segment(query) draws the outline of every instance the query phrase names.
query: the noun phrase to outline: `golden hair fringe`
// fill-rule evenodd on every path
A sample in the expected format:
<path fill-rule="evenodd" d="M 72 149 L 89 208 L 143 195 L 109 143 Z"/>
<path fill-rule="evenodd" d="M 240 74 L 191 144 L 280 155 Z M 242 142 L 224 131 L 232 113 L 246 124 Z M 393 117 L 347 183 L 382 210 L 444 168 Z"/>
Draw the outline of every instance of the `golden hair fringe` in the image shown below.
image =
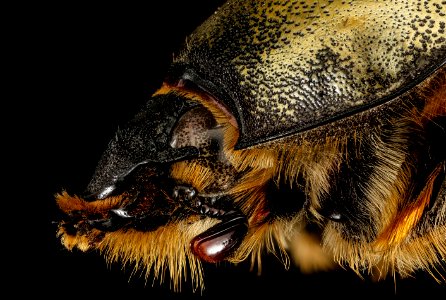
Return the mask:
<path fill-rule="evenodd" d="M 171 287 L 174 291 L 180 291 L 182 282 L 190 280 L 194 290 L 204 289 L 204 283 L 202 266 L 200 261 L 190 250 L 189 243 L 194 237 L 213 225 L 218 221 L 209 219 L 204 219 L 191 222 L 188 220 L 184 220 L 169 224 L 154 231 L 150 232 L 142 232 L 130 229 L 125 231 L 121 230 L 107 234 L 99 246 L 98 249 L 105 254 L 109 264 L 116 262 L 123 263 L 123 268 L 129 267 L 133 269 L 133 273 L 142 272 L 146 280 L 152 276 L 153 279 L 163 283 L 166 278 L 169 278 Z"/>
<path fill-rule="evenodd" d="M 116 208 L 124 202 L 122 196 L 110 197 L 103 200 L 99 200 L 88 202 L 77 196 L 70 196 L 65 190 L 61 193 L 55 195 L 57 205 L 64 213 L 69 214 L 75 211 L 83 211 L 89 214 L 102 213 L 107 212 L 111 209 Z"/>

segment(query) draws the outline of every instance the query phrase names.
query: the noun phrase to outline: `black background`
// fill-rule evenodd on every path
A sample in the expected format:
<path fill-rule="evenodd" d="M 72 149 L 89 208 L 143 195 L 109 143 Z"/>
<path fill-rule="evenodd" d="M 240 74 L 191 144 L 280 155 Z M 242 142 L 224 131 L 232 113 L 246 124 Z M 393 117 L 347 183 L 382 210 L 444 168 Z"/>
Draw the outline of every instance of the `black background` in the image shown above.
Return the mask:
<path fill-rule="evenodd" d="M 5 285 L 14 289 L 14 295 L 29 294 L 53 299 L 76 298 L 93 299 L 116 296 L 142 299 L 251 296 L 263 298 L 280 297 L 298 298 L 324 296 L 334 298 L 377 296 L 382 297 L 446 294 L 446 286 L 438 286 L 431 277 L 421 274 L 417 278 L 376 283 L 359 277 L 347 270 L 310 275 L 300 274 L 298 269 L 292 267 L 286 271 L 276 258 L 266 258 L 261 277 L 249 270 L 249 264 L 242 264 L 236 267 L 224 264 L 217 266 L 205 266 L 205 280 L 206 288 L 202 294 L 192 292 L 189 281 L 184 283 L 182 293 L 172 293 L 168 282 L 161 284 L 135 277 L 130 278 L 130 270 L 124 271 L 117 265 L 108 266 L 97 253 L 68 252 L 55 237 L 56 228 L 52 222 L 57 219 L 57 210 L 54 204 L 54 194 L 65 189 L 71 193 L 83 191 L 105 146 L 119 125 L 128 120 L 159 86 L 170 60 L 188 34 L 219 6 L 220 1 L 169 1 L 159 2 L 149 1 L 143 6 L 108 2 L 102 5 L 72 3 L 37 5 L 19 9 L 17 15 L 22 27 L 18 34 L 12 34 L 13 53 L 11 77 L 17 79 L 14 94 L 8 101 L 13 103 L 13 109 L 4 110 L 4 114 L 12 118 L 12 125 L 4 126 L 7 149 L 12 150 L 11 157 L 7 154 L 5 161 L 14 165 L 8 177 L 12 179 L 6 190 L 13 192 L 9 201 L 19 205 L 6 211 L 13 221 L 4 229 L 12 235 L 3 241 L 3 247 L 11 252 L 4 262 L 13 264 Z M 12 20 L 9 27 L 16 27 Z"/>

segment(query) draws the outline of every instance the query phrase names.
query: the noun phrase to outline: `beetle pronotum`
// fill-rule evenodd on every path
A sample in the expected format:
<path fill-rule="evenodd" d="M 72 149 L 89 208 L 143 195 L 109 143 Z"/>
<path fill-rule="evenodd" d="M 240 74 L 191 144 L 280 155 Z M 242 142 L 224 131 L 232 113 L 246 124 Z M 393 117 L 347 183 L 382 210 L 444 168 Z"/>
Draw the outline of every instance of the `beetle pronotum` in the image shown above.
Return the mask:
<path fill-rule="evenodd" d="M 66 248 L 98 249 L 111 261 L 133 264 L 158 277 L 168 272 L 177 287 L 188 264 L 197 287 L 203 284 L 201 265 L 203 261 L 212 263 L 224 260 L 235 263 L 250 259 L 253 264 L 261 264 L 262 255 L 267 252 L 280 252 L 285 258 L 290 254 L 303 270 L 330 268 L 335 263 L 349 267 L 359 273 L 370 273 L 380 278 L 387 274 L 407 276 L 420 269 L 429 272 L 441 283 L 446 254 L 446 68 L 446 3 L 422 1 L 243 1 L 229 0 L 189 36 L 182 51 L 174 59 L 164 82 L 147 103 L 111 140 L 84 195 L 73 196 L 64 191 L 55 198 L 65 217 L 59 224 L 58 234 Z M 309 254 L 301 249 L 316 249 Z"/>

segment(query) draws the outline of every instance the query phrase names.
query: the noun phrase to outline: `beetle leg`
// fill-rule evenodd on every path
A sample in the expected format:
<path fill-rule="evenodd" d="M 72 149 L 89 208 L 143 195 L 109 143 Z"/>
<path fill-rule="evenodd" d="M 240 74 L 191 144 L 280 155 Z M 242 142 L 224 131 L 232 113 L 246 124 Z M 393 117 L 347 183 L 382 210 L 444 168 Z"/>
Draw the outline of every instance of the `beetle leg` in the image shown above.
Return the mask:
<path fill-rule="evenodd" d="M 204 261 L 212 263 L 215 263 L 223 260 L 232 254 L 239 246 L 248 231 L 248 224 L 246 216 L 239 212 L 235 211 L 226 212 L 222 217 L 222 221 L 192 239 L 191 244 L 191 249 L 194 254 Z"/>
<path fill-rule="evenodd" d="M 209 196 L 199 195 L 195 188 L 188 186 L 178 185 L 174 187 L 172 195 L 175 200 L 182 202 L 186 206 L 198 213 L 205 216 L 223 219 L 225 215 L 237 211 L 232 209 L 229 210 L 225 208 L 230 202 L 227 196 Z M 240 211 L 239 213 L 241 216 L 242 214 Z"/>
<path fill-rule="evenodd" d="M 232 209 L 228 211 L 225 207 L 226 202 L 228 202 L 228 197 L 224 196 L 220 197 L 216 196 L 206 196 L 198 195 L 196 202 L 197 207 L 199 210 L 200 214 L 224 220 L 228 214 L 237 212 L 238 214 L 242 215 L 242 213 Z"/>
<path fill-rule="evenodd" d="M 185 186 L 175 186 L 173 193 L 173 197 L 178 200 L 185 202 L 193 210 L 204 216 L 220 219 L 220 222 L 193 238 L 190 244 L 192 252 L 197 256 L 204 261 L 214 263 L 223 260 L 233 253 L 239 246 L 248 230 L 248 224 L 246 216 L 242 212 L 233 209 L 227 210 L 224 208 L 225 204 L 230 202 L 227 196 L 207 196 L 199 195 L 193 187 Z"/>

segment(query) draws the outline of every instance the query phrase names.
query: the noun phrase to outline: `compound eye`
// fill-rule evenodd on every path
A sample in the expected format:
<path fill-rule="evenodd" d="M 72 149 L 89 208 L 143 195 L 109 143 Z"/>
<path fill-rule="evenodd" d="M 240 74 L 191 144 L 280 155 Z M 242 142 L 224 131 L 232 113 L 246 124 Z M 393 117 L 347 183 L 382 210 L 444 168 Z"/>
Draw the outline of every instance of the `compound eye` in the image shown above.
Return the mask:
<path fill-rule="evenodd" d="M 222 128 L 218 126 L 213 116 L 206 108 L 200 106 L 195 108 L 194 108 L 182 115 L 177 124 L 172 132 L 171 137 L 170 146 L 173 148 L 181 148 L 191 146 L 200 149 L 200 157 L 210 152 L 218 152 L 223 138 Z"/>

